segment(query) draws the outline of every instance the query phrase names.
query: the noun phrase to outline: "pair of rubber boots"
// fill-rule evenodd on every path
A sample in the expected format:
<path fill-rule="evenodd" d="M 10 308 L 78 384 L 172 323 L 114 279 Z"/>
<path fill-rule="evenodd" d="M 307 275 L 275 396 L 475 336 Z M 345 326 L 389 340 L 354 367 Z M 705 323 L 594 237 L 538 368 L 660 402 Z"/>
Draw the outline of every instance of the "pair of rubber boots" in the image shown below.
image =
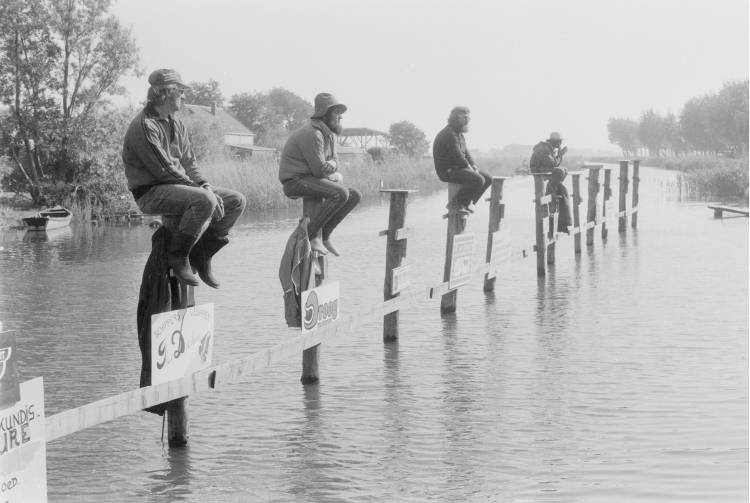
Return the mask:
<path fill-rule="evenodd" d="M 172 232 L 167 248 L 167 256 L 168 264 L 177 278 L 185 284 L 198 287 L 200 283 L 193 273 L 193 267 L 204 283 L 213 288 L 219 288 L 220 284 L 216 277 L 212 274 L 211 265 L 211 258 L 222 248 L 229 243 L 228 235 L 219 235 L 209 227 L 196 242 L 193 236 L 177 232 Z"/>

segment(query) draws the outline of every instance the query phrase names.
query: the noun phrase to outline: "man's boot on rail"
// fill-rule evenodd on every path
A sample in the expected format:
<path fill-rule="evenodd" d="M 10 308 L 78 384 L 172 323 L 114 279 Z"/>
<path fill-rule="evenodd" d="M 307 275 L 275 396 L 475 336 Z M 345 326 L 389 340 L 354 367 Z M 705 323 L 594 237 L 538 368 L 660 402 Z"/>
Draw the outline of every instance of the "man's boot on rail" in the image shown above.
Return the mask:
<path fill-rule="evenodd" d="M 228 244 L 229 240 L 227 234 L 220 235 L 213 229 L 209 227 L 204 233 L 192 249 L 189 256 L 190 262 L 197 272 L 199 276 L 204 283 L 213 288 L 219 288 L 220 284 L 217 278 L 212 274 L 211 259 L 221 248 Z"/>
<path fill-rule="evenodd" d="M 195 237 L 176 230 L 170 233 L 169 240 L 167 246 L 167 259 L 169 267 L 173 270 L 174 274 L 179 280 L 188 285 L 195 286 L 199 286 L 200 282 L 194 275 L 188 259 L 191 249 L 195 242 Z"/>

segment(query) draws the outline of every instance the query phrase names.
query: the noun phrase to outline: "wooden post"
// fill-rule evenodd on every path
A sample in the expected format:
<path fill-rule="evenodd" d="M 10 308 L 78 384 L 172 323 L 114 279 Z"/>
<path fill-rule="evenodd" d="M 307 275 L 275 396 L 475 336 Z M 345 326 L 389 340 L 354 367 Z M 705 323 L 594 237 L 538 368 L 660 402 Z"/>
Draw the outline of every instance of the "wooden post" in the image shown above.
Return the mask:
<path fill-rule="evenodd" d="M 610 199 L 611 195 L 611 168 L 604 168 L 604 189 L 602 201 L 602 227 L 601 232 L 602 240 L 606 240 L 608 232 L 606 218 L 606 202 Z"/>
<path fill-rule="evenodd" d="M 631 225 L 633 229 L 637 228 L 638 215 L 639 195 L 639 184 L 640 180 L 639 175 L 639 168 L 640 160 L 634 158 L 633 163 L 633 171 L 632 180 L 633 184 L 632 189 L 632 208 Z"/>
<path fill-rule="evenodd" d="M 444 268 L 444 281 L 450 281 L 453 245 L 454 236 L 464 233 L 468 216 L 457 213 L 454 207 L 448 211 L 446 216 L 448 220 L 447 231 L 445 263 Z M 457 290 L 453 289 L 444 294 L 441 299 L 441 314 L 453 313 L 456 309 L 457 297 Z M 453 200 L 460 187 L 460 184 L 449 183 L 449 187 L 448 198 L 449 202 Z"/>
<path fill-rule="evenodd" d="M 590 247 L 594 245 L 594 241 L 595 225 L 597 221 L 597 200 L 600 189 L 599 178 L 599 170 L 604 166 L 600 165 L 589 166 L 588 187 L 587 227 L 592 224 L 592 226 L 586 230 L 586 244 Z"/>
<path fill-rule="evenodd" d="M 383 295 L 386 301 L 401 295 L 398 291 L 393 294 L 393 270 L 402 266 L 406 255 L 407 246 L 406 231 L 404 227 L 408 194 L 416 190 L 381 189 L 380 193 L 390 193 L 389 221 L 387 230 L 380 233 L 387 236 L 385 274 Z M 383 326 L 383 341 L 395 341 L 399 335 L 399 310 L 384 315 Z"/>
<path fill-rule="evenodd" d="M 492 259 L 493 237 L 493 233 L 499 230 L 502 218 L 504 218 L 504 203 L 502 203 L 504 181 L 506 177 L 492 177 L 491 194 L 489 199 L 489 217 L 488 234 L 486 254 L 486 262 L 490 263 Z M 496 277 L 489 278 L 489 273 L 486 273 L 484 281 L 484 291 L 489 292 L 494 291 Z"/>
<path fill-rule="evenodd" d="M 546 245 L 546 238 L 544 230 L 544 220 L 547 216 L 548 208 L 548 204 L 543 204 L 544 192 L 544 174 L 533 174 L 534 183 L 535 199 L 534 198 L 535 208 L 535 229 L 536 243 L 535 248 L 537 259 L 537 272 L 538 276 L 544 276 L 546 273 L 546 265 L 545 257 L 547 248 Z"/>
<path fill-rule="evenodd" d="M 189 436 L 188 396 L 171 401 L 166 404 L 167 424 L 167 435 L 169 447 L 179 447 L 187 445 Z M 195 306 L 194 287 L 177 280 L 170 268 L 170 277 L 171 305 L 173 310 Z M 165 214 L 162 218 L 162 224 L 170 234 L 177 232 L 180 217 Z"/>
<path fill-rule="evenodd" d="M 581 203 L 582 199 L 580 195 L 580 173 L 572 173 L 572 177 L 573 195 L 572 200 L 573 212 L 573 227 L 577 230 L 574 235 L 574 252 L 578 255 L 581 251 L 581 239 L 582 231 L 580 223 L 580 215 L 579 206 Z"/>
<path fill-rule="evenodd" d="M 717 207 L 718 208 L 714 208 L 714 219 L 722 219 L 723 217 L 723 210 Z"/>
<path fill-rule="evenodd" d="M 627 224 L 627 211 L 626 196 L 628 189 L 629 180 L 628 179 L 628 174 L 629 160 L 622 160 L 618 163 L 620 164 L 619 177 L 619 185 L 618 189 L 619 197 L 619 205 L 618 232 L 622 233 L 626 232 Z"/>
<path fill-rule="evenodd" d="M 303 349 L 302 370 L 302 374 L 300 380 L 303 384 L 310 384 L 319 382 L 319 344 L 304 350 Z M 325 255 L 313 251 L 313 260 L 318 261 L 320 275 L 315 275 L 315 287 L 321 285 L 324 281 L 327 274 L 327 260 Z M 319 211 L 322 203 L 322 199 L 305 197 L 303 200 L 303 216 L 310 217 Z M 319 237 L 323 234 L 320 228 L 317 233 Z M 308 289 L 313 287 L 308 286 Z"/>

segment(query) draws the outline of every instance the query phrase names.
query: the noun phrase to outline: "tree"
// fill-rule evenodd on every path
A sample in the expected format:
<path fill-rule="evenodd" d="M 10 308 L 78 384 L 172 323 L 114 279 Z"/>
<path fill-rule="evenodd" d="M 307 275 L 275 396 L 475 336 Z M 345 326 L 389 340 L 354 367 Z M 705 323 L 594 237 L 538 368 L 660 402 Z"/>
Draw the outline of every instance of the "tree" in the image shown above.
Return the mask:
<path fill-rule="evenodd" d="M 711 125 L 724 149 L 734 153 L 747 152 L 749 132 L 748 127 L 748 80 L 740 82 L 734 82 L 726 83 L 717 95 L 713 97 L 709 113 Z"/>
<path fill-rule="evenodd" d="M 638 128 L 638 137 L 640 144 L 646 147 L 652 156 L 660 156 L 662 151 L 668 144 L 669 131 L 665 119 L 651 109 L 642 113 Z"/>
<path fill-rule="evenodd" d="M 122 76 L 133 69 L 137 72 L 137 49 L 129 30 L 123 28 L 113 16 L 107 15 L 111 0 L 4 0 L 0 5 L 0 99 L 11 108 L 11 115 L 2 125 L 2 129 L 10 139 L 9 155 L 27 183 L 27 189 L 38 204 L 41 199 L 41 189 L 44 184 L 57 182 L 74 183 L 86 170 L 86 165 L 97 157 L 84 149 L 87 139 L 98 126 L 99 110 L 107 103 L 107 96 L 124 92 L 117 84 Z"/>
<path fill-rule="evenodd" d="M 619 146 L 626 157 L 636 155 L 638 147 L 638 123 L 631 119 L 618 118 L 610 117 L 607 124 L 608 132 L 608 138 L 611 143 Z"/>
<path fill-rule="evenodd" d="M 710 105 L 713 96 L 708 94 L 703 96 L 690 99 L 684 106 L 679 121 L 682 134 L 688 144 L 695 150 L 705 152 L 714 152 L 720 149 L 718 140 L 712 130 L 710 116 Z"/>
<path fill-rule="evenodd" d="M 412 123 L 408 121 L 402 121 L 391 124 L 389 129 L 389 133 L 387 138 L 390 144 L 402 154 L 412 157 L 417 157 L 421 156 L 427 151 L 429 144 L 424 133 Z"/>
<path fill-rule="evenodd" d="M 185 98 L 185 103 L 206 106 L 212 106 L 222 107 L 225 99 L 220 89 L 219 84 L 216 80 L 211 79 L 205 82 L 193 82 L 189 83 L 190 89 L 186 91 Z"/>

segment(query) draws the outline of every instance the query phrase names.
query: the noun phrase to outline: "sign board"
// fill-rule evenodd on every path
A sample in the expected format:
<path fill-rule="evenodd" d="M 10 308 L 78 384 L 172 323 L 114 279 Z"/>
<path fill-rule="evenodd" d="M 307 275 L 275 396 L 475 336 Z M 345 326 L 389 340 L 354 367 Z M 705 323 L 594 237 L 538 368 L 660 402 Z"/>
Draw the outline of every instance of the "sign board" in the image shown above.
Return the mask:
<path fill-rule="evenodd" d="M 213 303 L 151 315 L 151 384 L 156 384 L 184 377 L 211 365 L 214 334 L 214 307 Z"/>
<path fill-rule="evenodd" d="M 487 275 L 487 279 L 496 277 L 498 269 L 502 263 L 509 260 L 512 254 L 511 244 L 511 240 L 509 232 L 499 230 L 492 233 L 492 246 L 490 262 Z"/>
<path fill-rule="evenodd" d="M 19 389 L 20 393 L 18 401 L 11 405 L 3 407 L 0 411 L 0 483 L 0 501 L 6 503 L 47 502 L 46 455 L 46 444 L 43 379 L 39 377 L 20 384 Z"/>
<path fill-rule="evenodd" d="M 473 254 L 473 247 L 474 235 L 470 233 L 454 235 L 453 240 L 451 264 L 449 282 L 449 289 L 453 289 L 465 284 L 470 280 L 471 274 L 471 265 Z"/>
<path fill-rule="evenodd" d="M 19 401 L 20 399 L 20 388 L 18 380 L 18 375 L 16 363 L 16 342 L 13 333 L 9 331 L 3 332 L 0 324 L 0 410 Z"/>
<path fill-rule="evenodd" d="M 391 295 L 394 295 L 406 289 L 411 284 L 409 276 L 410 274 L 410 265 L 403 265 L 392 270 L 391 291 Z"/>
<path fill-rule="evenodd" d="M 307 332 L 330 323 L 338 319 L 339 315 L 339 281 L 326 283 L 315 288 L 302 292 L 301 296 L 302 316 L 302 322 L 301 324 L 302 332 Z"/>

